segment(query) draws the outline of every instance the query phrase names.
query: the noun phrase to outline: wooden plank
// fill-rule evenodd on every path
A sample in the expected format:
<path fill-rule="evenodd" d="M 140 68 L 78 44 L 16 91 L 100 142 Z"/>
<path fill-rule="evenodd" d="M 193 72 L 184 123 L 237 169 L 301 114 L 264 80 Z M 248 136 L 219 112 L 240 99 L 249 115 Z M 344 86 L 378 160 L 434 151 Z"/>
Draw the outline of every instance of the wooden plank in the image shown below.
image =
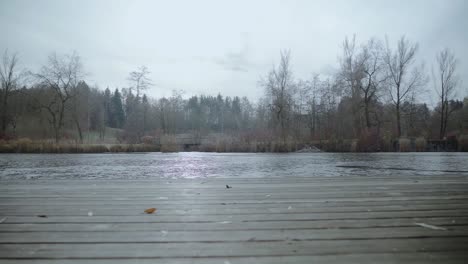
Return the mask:
<path fill-rule="evenodd" d="M 225 263 L 302 263 L 320 262 L 333 263 L 401 263 L 464 263 L 468 242 L 468 175 L 420 176 L 398 176 L 392 177 L 382 176 L 318 177 L 229 178 L 197 179 L 163 179 L 128 181 L 124 180 L 67 180 L 1 181 L 0 189 L 0 262 L 26 263 L 70 263 L 149 263 Z M 141 212 L 148 207 L 158 207 L 156 215 L 146 215 Z M 439 230 L 418 226 L 414 223 L 422 223 L 443 228 Z M 48 218 L 39 218 L 37 214 L 46 214 Z M 225 189 L 226 184 L 233 185 L 232 189 Z M 89 211 L 93 212 L 93 216 L 86 216 Z"/>
<path fill-rule="evenodd" d="M 110 194 L 96 191 L 90 192 L 78 192 L 74 193 L 66 192 L 53 194 L 49 193 L 45 193 L 10 194 L 7 192 L 1 193 L 0 200 L 17 200 L 36 199 L 41 200 L 45 199 L 66 200 L 80 200 L 84 199 L 93 200 L 116 199 L 154 199 L 155 196 L 163 196 L 175 200 L 185 199 L 189 198 L 194 199 L 205 199 L 205 200 L 222 198 L 245 199 L 285 198 L 330 197 L 360 197 L 364 196 L 373 197 L 414 196 L 427 196 L 428 194 L 436 196 L 455 195 L 459 195 L 468 194 L 468 190 L 463 188 L 441 189 L 433 189 L 421 190 L 415 188 L 406 190 L 398 189 L 378 189 L 342 190 L 310 189 L 305 191 L 289 190 L 271 190 L 263 192 L 256 191 L 254 192 L 242 192 L 231 190 L 224 190 L 216 192 L 206 191 L 195 191 L 173 190 L 167 193 L 159 192 L 149 189 L 136 192 L 115 193 Z"/>
<path fill-rule="evenodd" d="M 288 230 L 250 230 L 246 231 L 242 230 L 230 231 L 173 231 L 169 230 L 155 231 L 135 231 L 130 233 L 117 231 L 113 232 L 99 232 L 95 231 L 89 232 L 36 232 L 31 234 L 23 232 L 12 232 L 0 236 L 0 244 L 16 244 L 23 243 L 27 244 L 66 243 L 89 243 L 93 244 L 102 243 L 172 243 L 195 242 L 211 243 L 220 242 L 238 242 L 255 241 L 260 242 L 283 241 L 346 240 L 362 239 L 415 238 L 448 237 L 468 237 L 468 225 L 450 227 L 445 230 L 441 229 L 429 229 L 415 225 L 411 227 L 379 228 L 363 228 L 358 231 L 351 229 Z"/>
<path fill-rule="evenodd" d="M 69 190 L 91 190 L 106 189 L 110 191 L 118 191 L 121 184 L 127 184 L 129 190 L 152 189 L 163 191 L 167 188 L 194 189 L 222 189 L 227 182 L 233 185 L 233 190 L 251 189 L 254 188 L 262 190 L 262 189 L 294 187 L 294 189 L 315 188 L 320 188 L 320 187 L 333 189 L 342 188 L 350 189 L 363 188 L 388 187 L 416 188 L 429 186 L 442 188 L 456 185 L 467 186 L 467 179 L 434 179 L 429 177 L 426 179 L 398 179 L 387 177 L 389 178 L 378 179 L 366 178 L 350 180 L 343 180 L 338 178 L 321 180 L 313 178 L 307 181 L 301 181 L 294 178 L 280 181 L 270 181 L 266 179 L 261 179 L 257 181 L 239 181 L 225 180 L 217 182 L 206 182 L 201 179 L 195 181 L 187 182 L 180 180 L 175 180 L 171 182 L 145 181 L 132 181 L 127 183 L 122 181 L 111 181 L 107 183 L 83 180 L 85 182 L 77 181 L 60 181 L 52 183 L 35 181 L 25 184 L 25 182 L 16 183 L 11 183 L 3 181 L 0 190 L 5 191 L 11 190 L 17 192 L 25 191 L 50 190 L 60 191 Z"/>
<path fill-rule="evenodd" d="M 468 176 L 464 177 L 450 177 L 446 176 L 440 177 L 429 176 L 417 177 L 392 177 L 376 178 L 366 177 L 351 178 L 343 177 L 329 177 L 325 178 L 315 177 L 311 177 L 304 180 L 293 177 L 280 178 L 275 181 L 266 178 L 246 179 L 237 179 L 231 178 L 214 180 L 197 179 L 186 181 L 180 179 L 166 180 L 160 180 L 156 179 L 147 181 L 135 180 L 130 182 L 127 180 L 118 180 L 106 181 L 81 179 L 73 180 L 59 180 L 49 181 L 37 180 L 29 182 L 25 181 L 8 181 L 2 180 L 2 184 L 0 190 L 7 190 L 14 186 L 16 190 L 48 190 L 57 189 L 61 190 L 72 189 L 81 189 L 104 188 L 112 190 L 119 190 L 120 184 L 127 184 L 129 189 L 144 189 L 148 188 L 157 189 L 163 189 L 170 186 L 178 187 L 182 189 L 196 189 L 221 188 L 226 184 L 230 184 L 243 188 L 269 188 L 269 186 L 284 187 L 304 187 L 304 184 L 314 187 L 332 187 L 341 186 L 348 187 L 371 186 L 382 186 L 391 185 L 395 186 L 408 185 L 420 186 L 441 184 L 439 185 L 467 184 Z"/>
<path fill-rule="evenodd" d="M 424 182 L 420 183 L 406 182 L 403 184 L 396 184 L 392 181 L 377 181 L 372 184 L 365 182 L 361 185 L 343 185 L 338 182 L 332 185 L 328 185 L 319 183 L 308 183 L 296 184 L 293 186 L 287 186 L 287 184 L 261 183 L 255 184 L 246 184 L 238 185 L 231 183 L 233 188 L 228 191 L 233 192 L 248 192 L 252 191 L 259 192 L 266 192 L 272 190 L 279 190 L 283 191 L 287 190 L 291 192 L 307 192 L 312 190 L 319 191 L 349 191 L 372 190 L 378 191 L 396 189 L 401 190 L 416 189 L 422 192 L 427 191 L 441 189 L 449 190 L 452 189 L 464 189 L 468 184 L 458 181 L 448 184 L 437 182 Z M 74 188 L 59 186 L 31 186 L 31 187 L 20 185 L 11 185 L 6 188 L 0 188 L 1 194 L 8 193 L 17 194 L 38 193 L 46 194 L 53 193 L 77 193 L 81 192 L 112 193 L 119 193 L 119 188 L 115 186 L 107 186 L 103 185 L 95 186 L 77 186 Z M 134 193 L 142 193 L 143 190 L 153 190 L 159 192 L 171 193 L 172 190 L 182 190 L 187 192 L 192 191 L 204 191 L 225 193 L 225 185 L 229 183 L 223 183 L 216 185 L 209 186 L 205 185 L 200 185 L 196 183 L 189 185 L 183 185 L 175 183 L 170 185 L 153 185 L 149 184 L 145 186 L 137 186 L 129 184 L 127 191 L 131 194 Z M 66 184 L 74 184 L 72 183 L 63 183 Z"/>
<path fill-rule="evenodd" d="M 421 218 L 402 218 L 380 219 L 328 220 L 306 221 L 280 221 L 258 222 L 233 222 L 229 221 L 204 223 L 163 223 L 159 222 L 137 223 L 33 223 L 16 223 L 12 224 L 4 223 L 0 224 L 0 233 L 21 232 L 86 232 L 90 231 L 123 232 L 146 231 L 161 231 L 165 230 L 180 231 L 211 231 L 246 230 L 289 230 L 322 229 L 358 229 L 356 232 L 363 228 L 376 228 L 381 227 L 390 229 L 396 227 L 414 227 L 416 223 L 424 223 L 449 228 L 468 225 L 468 217 L 425 217 Z"/>
<path fill-rule="evenodd" d="M 424 212 L 438 211 L 468 210 L 468 204 L 449 204 L 447 205 L 416 205 L 410 206 L 406 205 L 370 206 L 350 206 L 342 207 L 332 206 L 324 206 L 324 205 L 312 207 L 296 206 L 277 206 L 260 208 L 256 207 L 238 208 L 235 206 L 222 206 L 218 205 L 213 208 L 182 208 L 166 206 L 158 206 L 157 215 L 231 215 L 260 214 L 268 214 L 272 215 L 276 214 L 297 213 L 314 213 L 318 214 L 327 213 L 339 213 L 388 212 L 392 212 L 397 213 L 407 211 L 426 211 Z M 83 208 L 79 206 L 50 206 L 42 207 L 32 206 L 12 206 L 0 208 L 0 216 L 35 216 L 39 215 L 56 216 L 87 216 L 89 212 L 94 216 L 115 216 L 136 215 L 142 213 L 144 207 L 138 206 L 124 208 L 115 205 L 111 208 L 98 206 L 94 206 Z"/>
<path fill-rule="evenodd" d="M 448 184 L 437 182 L 431 182 L 417 183 L 407 182 L 400 184 L 396 184 L 392 181 L 377 181 L 372 184 L 365 182 L 361 185 L 342 185 L 338 182 L 332 185 L 323 185 L 319 182 L 315 183 L 301 183 L 289 184 L 260 182 L 256 184 L 244 184 L 238 185 L 226 182 L 215 185 L 208 186 L 195 183 L 188 185 L 184 185 L 176 183 L 168 185 L 129 185 L 127 190 L 129 194 L 133 193 L 138 194 L 145 190 L 151 190 L 164 193 L 171 193 L 174 189 L 178 192 L 188 192 L 203 191 L 216 193 L 237 192 L 243 192 L 247 193 L 252 191 L 261 193 L 272 190 L 296 192 L 323 191 L 358 191 L 367 190 L 382 191 L 394 189 L 403 190 L 407 190 L 414 189 L 422 192 L 439 189 L 441 190 L 464 189 L 467 185 L 458 181 Z M 103 185 L 95 186 L 77 186 L 74 188 L 59 186 L 50 186 L 43 188 L 39 186 L 33 186 L 29 188 L 25 186 L 11 185 L 10 188 L 2 188 L 1 193 L 17 193 L 21 194 L 28 193 L 42 193 L 40 194 L 59 193 L 96 192 L 96 194 L 103 193 L 118 193 L 120 189 L 116 186 L 107 186 Z M 232 185 L 232 189 L 226 190 L 225 185 L 227 184 Z M 72 183 L 63 183 L 66 184 L 74 184 Z"/>
<path fill-rule="evenodd" d="M 63 205 L 80 206 L 100 204 L 103 206 L 112 205 L 133 205 L 137 204 L 146 205 L 156 204 L 177 205 L 204 205 L 208 206 L 214 204 L 232 203 L 243 204 L 257 204 L 260 206 L 267 204 L 281 204 L 304 203 L 315 203 L 338 202 L 355 202 L 359 203 L 363 202 L 380 201 L 390 202 L 395 201 L 415 201 L 413 200 L 424 201 L 442 200 L 449 204 L 453 201 L 468 201 L 468 195 L 425 196 L 405 197 L 397 196 L 391 197 L 367 197 L 364 195 L 361 197 L 345 197 L 341 198 L 333 197 L 328 197 L 324 198 L 319 196 L 315 198 L 295 199 L 266 199 L 262 200 L 248 199 L 229 199 L 220 197 L 219 199 L 201 200 L 188 200 L 186 199 L 177 201 L 161 199 L 157 196 L 152 199 L 142 200 L 111 199 L 105 200 L 87 200 L 75 201 L 77 200 L 62 201 L 54 199 L 47 199 L 41 200 L 35 199 L 31 201 L 27 200 L 22 200 L 0 201 L 0 205 L 11 205 L 22 206 L 27 205 L 29 206 L 34 205 L 38 206 L 47 205 Z"/>
<path fill-rule="evenodd" d="M 34 216 L 10 216 L 5 219 L 3 223 L 101 223 L 123 223 L 127 222 L 136 223 L 159 222 L 221 222 L 225 221 L 238 222 L 259 222 L 296 220 L 297 221 L 307 221 L 341 219 L 381 219 L 404 218 L 429 217 L 468 217 L 468 210 L 460 210 L 433 211 L 413 211 L 391 212 L 367 212 L 355 213 L 341 212 L 321 213 L 323 214 L 311 213 L 259 214 L 234 215 L 189 215 L 160 215 L 156 213 L 149 215 L 142 212 L 135 213 L 135 215 L 113 216 L 50 216 L 45 218 Z"/>
<path fill-rule="evenodd" d="M 460 252 L 468 250 L 468 238 L 462 237 L 455 237 L 451 238 L 383 239 L 361 240 L 334 240 L 312 241 L 251 242 L 195 243 L 190 242 L 178 243 L 136 243 L 102 244 L 62 244 L 0 244 L 0 255 L 4 259 L 37 259 L 86 258 L 90 259 L 109 258 L 157 258 L 180 257 L 229 257 L 276 256 L 288 256 L 301 255 L 306 256 L 340 254 L 379 253 L 424 252 L 439 251 Z"/>
<path fill-rule="evenodd" d="M 119 259 L 112 258 L 108 259 L 15 259 L 13 260 L 3 259 L 1 264 L 97 264 L 152 264 L 156 263 L 175 264 L 248 264 L 256 263 L 259 264 L 285 264 L 324 263 L 371 264 L 377 263 L 382 264 L 410 263 L 415 264 L 431 264 L 435 263 L 456 264 L 466 264 L 466 254 L 463 252 L 439 252 L 436 254 L 429 252 L 422 252 L 400 253 L 396 254 L 388 253 L 345 254 L 305 256 L 279 256 L 271 257 L 267 256 L 255 257 L 221 257 L 199 258 L 157 258 Z"/>
<path fill-rule="evenodd" d="M 360 201 L 330 201 L 328 200 L 320 202 L 315 201 L 307 203 L 293 203 L 287 204 L 271 202 L 262 202 L 262 208 L 284 208 L 287 206 L 292 205 L 298 208 L 337 208 L 372 207 L 376 207 L 383 208 L 387 206 L 409 207 L 422 205 L 429 206 L 434 206 L 434 208 L 445 208 L 450 205 L 463 207 L 468 204 L 468 200 L 461 199 L 453 200 L 434 199 L 430 200 L 422 200 L 412 199 L 410 200 L 406 200 Z M 44 204 L 39 207 L 35 205 L 24 205 L 20 206 L 14 205 L 0 205 L 0 210 L 11 210 L 24 208 L 26 210 L 38 209 L 51 210 L 59 208 L 91 208 L 109 209 L 109 210 L 122 208 L 123 209 L 133 209 L 141 212 L 142 204 L 111 204 L 104 206 L 101 204 L 75 205 L 71 204 Z M 181 203 L 176 205 L 172 204 L 168 204 L 158 203 L 158 208 L 183 210 L 198 209 L 206 209 L 235 208 L 246 209 L 250 208 L 259 209 L 259 203 L 237 203 L 236 201 L 213 203 L 209 207 L 203 204 L 191 204 L 189 200 L 185 203 Z"/>

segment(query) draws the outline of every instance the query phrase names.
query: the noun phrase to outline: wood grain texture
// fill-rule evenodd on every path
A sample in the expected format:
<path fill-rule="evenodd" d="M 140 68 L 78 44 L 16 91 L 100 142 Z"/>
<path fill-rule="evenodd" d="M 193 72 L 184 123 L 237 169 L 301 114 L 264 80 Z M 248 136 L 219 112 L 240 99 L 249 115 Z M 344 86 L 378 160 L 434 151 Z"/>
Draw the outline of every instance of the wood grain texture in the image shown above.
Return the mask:
<path fill-rule="evenodd" d="M 424 176 L 404 177 L 396 176 L 376 177 L 286 177 L 264 178 L 162 179 L 139 181 L 66 180 L 46 181 L 0 181 L 0 263 L 66 263 L 238 263 L 465 263 L 468 250 L 468 177 L 464 175 Z M 153 214 L 144 214 L 144 210 L 151 207 L 158 208 Z M 423 223 L 441 228 L 439 231 L 416 224 Z M 225 185 L 233 186 L 226 190 Z"/>

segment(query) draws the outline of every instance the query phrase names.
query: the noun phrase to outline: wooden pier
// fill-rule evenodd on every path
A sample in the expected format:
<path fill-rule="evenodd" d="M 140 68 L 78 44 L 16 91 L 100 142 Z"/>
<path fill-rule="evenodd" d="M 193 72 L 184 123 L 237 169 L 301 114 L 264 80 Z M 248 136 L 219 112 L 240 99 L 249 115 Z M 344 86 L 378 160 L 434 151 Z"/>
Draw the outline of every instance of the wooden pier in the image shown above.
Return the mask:
<path fill-rule="evenodd" d="M 90 180 L 58 180 L 0 181 L 0 263 L 90 263 L 219 263 L 223 264 L 248 263 L 468 263 L 468 175 L 424 176 L 405 177 L 396 175 L 391 177 L 376 176 L 245 178 L 160 179 L 148 181 Z M 147 215 L 143 210 L 154 207 L 157 211 Z"/>

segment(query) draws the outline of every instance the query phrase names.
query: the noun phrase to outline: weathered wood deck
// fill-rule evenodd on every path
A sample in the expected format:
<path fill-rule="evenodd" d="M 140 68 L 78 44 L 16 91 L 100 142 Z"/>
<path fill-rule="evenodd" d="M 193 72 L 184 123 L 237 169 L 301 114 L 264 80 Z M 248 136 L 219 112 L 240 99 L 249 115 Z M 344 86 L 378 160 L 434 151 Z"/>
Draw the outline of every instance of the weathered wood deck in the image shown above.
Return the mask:
<path fill-rule="evenodd" d="M 98 180 L 50 181 L 0 181 L 0 263 L 229 263 L 468 263 L 468 176 L 456 176 L 372 177 L 335 177 L 240 179 L 229 178 L 138 181 L 102 181 Z M 143 209 L 156 206 L 158 212 L 150 215 L 144 214 Z M 418 222 L 441 228 L 439 229 L 417 226 Z M 226 183 L 233 188 L 226 189 Z"/>

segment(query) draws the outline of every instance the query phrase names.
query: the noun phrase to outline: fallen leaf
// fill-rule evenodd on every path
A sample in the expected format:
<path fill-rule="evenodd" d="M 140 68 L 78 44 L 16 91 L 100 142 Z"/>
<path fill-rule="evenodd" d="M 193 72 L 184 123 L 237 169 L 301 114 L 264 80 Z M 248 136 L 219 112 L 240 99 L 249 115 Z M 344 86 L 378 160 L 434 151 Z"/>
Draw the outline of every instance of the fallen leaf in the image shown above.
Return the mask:
<path fill-rule="evenodd" d="M 145 213 L 150 214 L 154 213 L 157 209 L 155 208 L 149 208 L 144 211 Z"/>
<path fill-rule="evenodd" d="M 47 218 L 49 216 L 45 215 L 37 215 L 37 217 L 43 218 Z"/>
<path fill-rule="evenodd" d="M 7 217 L 3 217 L 5 218 L 0 219 L 0 223 L 4 223 L 2 222 L 6 221 Z"/>
<path fill-rule="evenodd" d="M 432 225 L 423 223 L 416 223 L 414 224 L 425 228 L 436 230 L 441 230 L 445 231 L 448 229 L 441 227 Z"/>
<path fill-rule="evenodd" d="M 232 186 L 226 185 L 227 190 L 228 189 L 232 188 Z"/>

